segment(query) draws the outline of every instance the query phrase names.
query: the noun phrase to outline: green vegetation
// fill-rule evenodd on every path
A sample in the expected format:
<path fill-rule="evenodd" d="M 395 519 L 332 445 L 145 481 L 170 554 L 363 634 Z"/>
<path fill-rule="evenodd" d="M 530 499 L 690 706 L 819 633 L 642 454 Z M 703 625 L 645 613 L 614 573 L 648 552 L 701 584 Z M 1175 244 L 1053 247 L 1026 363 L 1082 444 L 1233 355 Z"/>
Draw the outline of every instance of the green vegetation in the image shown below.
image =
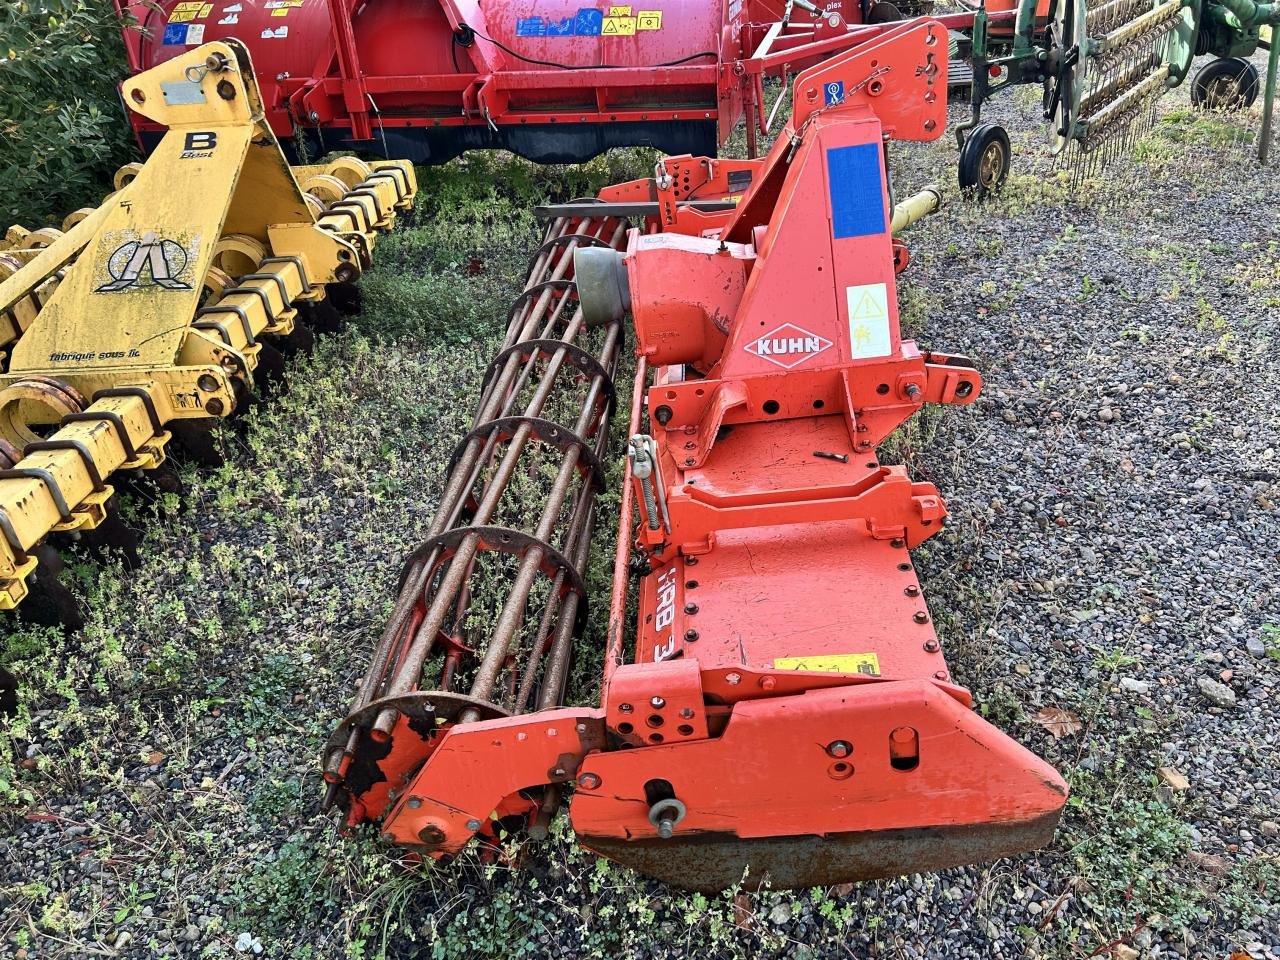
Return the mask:
<path fill-rule="evenodd" d="M 59 224 L 63 216 L 81 206 L 97 204 L 109 187 L 111 172 L 133 157 L 132 135 L 117 94 L 116 82 L 124 73 L 124 54 L 119 23 L 110 0 L 22 0 L 0 4 L 0 180 L 6 185 L 0 200 L 0 231 L 15 221 L 31 228 Z"/>

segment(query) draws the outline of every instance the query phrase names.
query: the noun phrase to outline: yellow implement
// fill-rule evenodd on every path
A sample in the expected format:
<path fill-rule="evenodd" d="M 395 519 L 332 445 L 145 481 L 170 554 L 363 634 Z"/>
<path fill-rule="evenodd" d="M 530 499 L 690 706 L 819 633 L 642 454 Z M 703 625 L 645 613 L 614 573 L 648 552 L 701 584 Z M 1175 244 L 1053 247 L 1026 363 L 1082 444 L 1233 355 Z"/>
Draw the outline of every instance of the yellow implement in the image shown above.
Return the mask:
<path fill-rule="evenodd" d="M 369 264 L 377 234 L 392 227 L 398 211 L 408 209 L 417 190 L 413 167 L 403 162 L 364 163 L 353 158 L 291 170 L 266 122 L 248 54 L 238 42 L 231 40 L 205 45 L 127 81 L 121 93 L 130 108 L 170 128 L 145 164 L 123 167 L 102 206 L 73 212 L 60 230 L 9 228 L 0 244 L 0 347 L 9 353 L 0 363 L 0 609 L 14 607 L 26 594 L 25 579 L 37 564 L 31 552 L 50 532 L 89 529 L 101 524 L 112 489 L 106 479 L 120 468 L 153 469 L 163 461 L 173 421 L 228 416 L 251 390 L 265 340 L 290 336 L 301 309 L 324 299 L 326 284 L 351 282 Z"/>

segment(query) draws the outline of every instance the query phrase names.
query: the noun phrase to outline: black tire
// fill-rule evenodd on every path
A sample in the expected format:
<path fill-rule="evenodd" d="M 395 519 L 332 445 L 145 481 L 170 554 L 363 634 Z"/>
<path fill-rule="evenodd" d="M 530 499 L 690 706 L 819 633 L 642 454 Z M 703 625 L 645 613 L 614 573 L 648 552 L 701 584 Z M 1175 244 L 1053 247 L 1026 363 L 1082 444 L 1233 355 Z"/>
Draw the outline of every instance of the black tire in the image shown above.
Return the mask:
<path fill-rule="evenodd" d="M 982 123 L 969 132 L 960 151 L 958 162 L 958 177 L 961 190 L 965 195 L 982 198 L 999 191 L 1005 182 L 1009 173 L 1011 150 L 1009 137 L 1004 128 L 996 124 Z"/>
<path fill-rule="evenodd" d="M 1257 100 L 1260 88 L 1260 78 L 1258 69 L 1253 63 L 1241 57 L 1215 59 L 1206 64 L 1196 73 L 1191 90 L 1192 103 L 1197 108 L 1215 110 L 1246 110 Z"/>

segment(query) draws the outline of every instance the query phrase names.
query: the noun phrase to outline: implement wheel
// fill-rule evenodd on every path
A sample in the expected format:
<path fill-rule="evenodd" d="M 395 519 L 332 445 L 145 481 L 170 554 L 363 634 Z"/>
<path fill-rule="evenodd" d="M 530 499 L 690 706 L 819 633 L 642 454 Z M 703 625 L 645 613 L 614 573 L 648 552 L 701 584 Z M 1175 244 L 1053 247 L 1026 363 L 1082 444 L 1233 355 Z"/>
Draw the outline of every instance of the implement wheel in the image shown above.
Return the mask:
<path fill-rule="evenodd" d="M 1260 78 L 1258 68 L 1249 61 L 1238 57 L 1214 59 L 1197 71 L 1191 90 L 1192 105 L 1202 109 L 1235 111 L 1248 109 L 1258 97 L 1260 86 Z"/>
<path fill-rule="evenodd" d="M 1010 167 L 1010 142 L 1006 131 L 1000 125 L 985 123 L 980 124 L 970 131 L 960 151 L 958 165 L 959 184 L 963 193 L 981 199 L 999 190 L 1006 180 Z"/>

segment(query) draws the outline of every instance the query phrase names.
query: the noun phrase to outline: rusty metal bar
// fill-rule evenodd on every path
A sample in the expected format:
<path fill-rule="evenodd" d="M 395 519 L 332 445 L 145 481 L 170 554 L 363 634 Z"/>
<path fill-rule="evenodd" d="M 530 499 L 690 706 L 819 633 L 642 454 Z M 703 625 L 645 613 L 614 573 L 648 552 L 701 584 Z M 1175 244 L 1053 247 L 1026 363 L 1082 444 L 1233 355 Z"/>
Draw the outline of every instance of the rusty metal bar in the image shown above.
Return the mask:
<path fill-rule="evenodd" d="M 564 694 L 573 642 L 583 606 L 583 584 L 613 402 L 613 376 L 623 340 L 620 323 L 589 329 L 584 323 L 571 274 L 573 249 L 585 245 L 622 247 L 627 223 L 612 217 L 559 217 L 550 223 L 510 314 L 501 350 L 489 370 L 471 428 L 453 458 L 443 493 L 422 545 L 408 561 L 397 601 L 351 710 L 348 728 L 324 761 L 328 781 L 340 785 L 355 755 L 366 745 L 392 741 L 403 716 L 403 697 L 432 689 L 456 697 L 461 705 L 451 719 L 458 722 L 558 705 Z M 498 582 L 489 577 L 496 563 L 508 576 Z"/>

